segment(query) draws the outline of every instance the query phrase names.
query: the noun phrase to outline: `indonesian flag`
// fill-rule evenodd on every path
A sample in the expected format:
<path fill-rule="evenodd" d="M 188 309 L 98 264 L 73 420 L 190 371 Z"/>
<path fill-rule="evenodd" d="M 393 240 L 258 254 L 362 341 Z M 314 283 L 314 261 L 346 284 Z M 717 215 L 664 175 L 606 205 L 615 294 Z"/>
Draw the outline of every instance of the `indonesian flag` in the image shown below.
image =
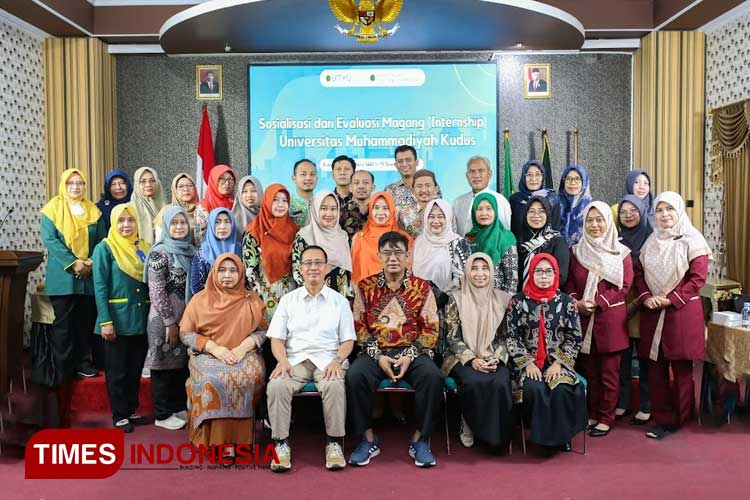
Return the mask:
<path fill-rule="evenodd" d="M 215 165 L 213 144 L 211 128 L 206 105 L 202 107 L 202 117 L 198 141 L 197 151 L 196 180 L 199 198 L 203 199 L 210 171 Z"/>

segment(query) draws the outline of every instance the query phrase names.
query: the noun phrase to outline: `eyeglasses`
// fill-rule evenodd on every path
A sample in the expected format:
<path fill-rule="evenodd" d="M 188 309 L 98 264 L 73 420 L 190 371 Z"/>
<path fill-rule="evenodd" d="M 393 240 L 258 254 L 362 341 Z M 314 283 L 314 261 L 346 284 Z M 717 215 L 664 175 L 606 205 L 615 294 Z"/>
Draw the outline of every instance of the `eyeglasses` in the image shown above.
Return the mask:
<path fill-rule="evenodd" d="M 528 179 L 538 179 L 543 178 L 543 175 L 538 173 L 527 173 L 525 177 Z"/>
<path fill-rule="evenodd" d="M 568 184 L 578 184 L 582 183 L 582 178 L 580 177 L 566 177 L 565 179 L 565 183 Z"/>
<path fill-rule="evenodd" d="M 639 211 L 637 209 L 633 209 L 631 210 L 620 210 L 619 212 L 619 216 L 623 217 L 624 216 L 630 216 L 634 215 L 639 214 Z"/>
<path fill-rule="evenodd" d="M 123 181 L 115 181 L 110 184 L 110 188 L 127 188 L 127 184 Z"/>
<path fill-rule="evenodd" d="M 534 272 L 534 276 L 543 277 L 545 276 L 550 277 L 554 276 L 554 269 L 536 269 Z"/>
<path fill-rule="evenodd" d="M 231 184 L 235 182 L 235 180 L 233 176 L 223 176 L 218 179 L 218 183 L 221 184 Z"/>
<path fill-rule="evenodd" d="M 69 181 L 71 182 L 66 182 L 66 185 L 69 186 L 81 187 L 85 185 L 85 183 L 84 182 L 76 181 Z"/>
<path fill-rule="evenodd" d="M 403 258 L 406 254 L 407 253 L 403 250 L 383 250 L 379 252 L 382 256 L 388 259 L 393 256 L 394 256 L 399 259 Z"/>
<path fill-rule="evenodd" d="M 141 179 L 139 180 L 139 184 L 143 185 L 144 184 L 154 184 L 156 183 L 155 179 L 151 178 L 153 179 Z"/>
<path fill-rule="evenodd" d="M 544 209 L 540 209 L 536 210 L 532 209 L 530 210 L 528 210 L 527 213 L 529 215 L 546 215 L 546 211 Z"/>
<path fill-rule="evenodd" d="M 327 261 L 319 260 L 306 260 L 301 262 L 301 267 L 308 268 L 317 267 L 321 267 L 325 265 Z"/>
<path fill-rule="evenodd" d="M 175 187 L 179 190 L 185 190 L 192 189 L 194 188 L 194 184 L 190 183 L 191 184 L 179 184 Z"/>

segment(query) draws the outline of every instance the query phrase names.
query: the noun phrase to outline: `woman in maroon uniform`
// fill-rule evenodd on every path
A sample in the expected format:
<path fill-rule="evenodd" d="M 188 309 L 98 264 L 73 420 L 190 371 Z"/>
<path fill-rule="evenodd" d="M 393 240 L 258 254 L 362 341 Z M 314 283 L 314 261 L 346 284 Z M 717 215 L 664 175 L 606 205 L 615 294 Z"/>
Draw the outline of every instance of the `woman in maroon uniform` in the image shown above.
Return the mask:
<path fill-rule="evenodd" d="M 581 350 L 581 359 L 588 382 L 588 405 L 590 434 L 594 437 L 602 437 L 608 434 L 614 421 L 619 392 L 619 372 L 622 354 L 629 345 L 625 297 L 633 281 L 633 267 L 629 249 L 618 241 L 618 235 L 609 205 L 599 201 L 593 201 L 583 210 L 584 232 L 578 243 L 572 247 L 569 274 L 565 289 L 568 294 L 575 299 L 578 311 L 581 316 L 584 338 Z"/>
<path fill-rule="evenodd" d="M 705 346 L 703 306 L 699 292 L 706 280 L 711 251 L 704 237 L 691 223 L 685 212 L 685 202 L 677 192 L 664 192 L 655 199 L 655 230 L 641 248 L 640 259 L 643 270 L 639 265 L 635 281 L 641 310 L 641 357 L 649 357 L 649 382 L 652 405 L 652 415 L 656 425 L 645 434 L 648 438 L 659 439 L 673 432 L 690 418 L 693 399 L 693 385 L 692 374 L 693 360 L 703 359 Z M 670 366 L 674 377 L 674 386 L 670 392 Z"/>

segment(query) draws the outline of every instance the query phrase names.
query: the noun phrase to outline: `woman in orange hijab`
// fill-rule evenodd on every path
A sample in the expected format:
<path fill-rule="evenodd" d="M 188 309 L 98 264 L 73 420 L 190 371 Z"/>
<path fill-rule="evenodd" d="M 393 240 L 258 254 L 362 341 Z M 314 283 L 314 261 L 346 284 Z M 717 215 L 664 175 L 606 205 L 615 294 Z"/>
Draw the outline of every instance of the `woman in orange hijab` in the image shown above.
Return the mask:
<path fill-rule="evenodd" d="M 244 286 L 244 268 L 239 257 L 233 253 L 224 253 L 218 257 L 204 289 L 193 297 L 187 306 L 180 322 L 180 339 L 190 350 L 189 370 L 190 375 L 186 385 L 188 398 L 188 437 L 195 446 L 250 444 L 252 439 L 251 432 L 254 407 L 264 390 L 265 365 L 260 353 L 267 326 L 263 316 L 263 305 L 257 294 L 246 290 Z"/>
<path fill-rule="evenodd" d="M 405 235 L 409 242 L 409 250 L 413 248 L 413 240 L 407 233 L 399 229 L 395 203 L 390 193 L 384 192 L 374 193 L 370 199 L 368 213 L 368 218 L 362 230 L 355 235 L 352 241 L 352 278 L 355 284 L 365 278 L 381 271 L 382 266 L 378 256 L 378 240 L 384 234 L 390 231 L 396 231 Z"/>
<path fill-rule="evenodd" d="M 299 228 L 291 219 L 289 215 L 290 194 L 283 185 L 277 183 L 269 185 L 263 195 L 259 214 L 245 230 L 242 242 L 242 258 L 249 284 L 259 295 L 266 307 L 266 318 L 270 320 L 281 297 L 297 287 L 293 275 L 291 258 L 293 241 Z"/>
<path fill-rule="evenodd" d="M 226 208 L 231 212 L 234 201 L 237 176 L 231 167 L 224 165 L 216 165 L 210 171 L 208 180 L 206 184 L 206 191 L 203 198 L 196 208 L 194 215 L 195 222 L 194 229 L 195 238 L 197 248 L 201 245 L 205 236 L 208 223 L 208 216 L 213 209 L 220 207 Z"/>

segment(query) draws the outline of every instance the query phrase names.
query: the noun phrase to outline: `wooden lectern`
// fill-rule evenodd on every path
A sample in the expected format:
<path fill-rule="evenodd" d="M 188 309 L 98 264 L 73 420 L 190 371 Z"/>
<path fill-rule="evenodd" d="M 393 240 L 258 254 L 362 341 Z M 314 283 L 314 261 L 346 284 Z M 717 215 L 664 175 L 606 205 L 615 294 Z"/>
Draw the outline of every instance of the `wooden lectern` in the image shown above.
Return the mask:
<path fill-rule="evenodd" d="M 43 259 L 43 252 L 0 250 L 0 394 L 8 392 L 11 378 L 16 377 L 21 378 L 25 304 L 28 274 L 39 266 Z"/>

